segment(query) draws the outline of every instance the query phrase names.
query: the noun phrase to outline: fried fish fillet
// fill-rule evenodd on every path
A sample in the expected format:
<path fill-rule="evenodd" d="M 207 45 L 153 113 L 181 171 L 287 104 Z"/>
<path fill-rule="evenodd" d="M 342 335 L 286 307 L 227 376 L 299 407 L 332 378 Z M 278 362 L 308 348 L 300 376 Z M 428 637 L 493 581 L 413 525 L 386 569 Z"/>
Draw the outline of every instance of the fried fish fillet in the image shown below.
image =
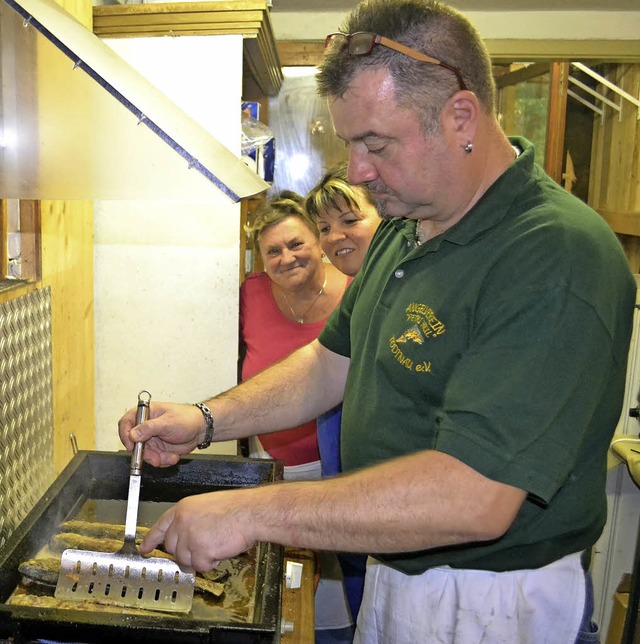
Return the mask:
<path fill-rule="evenodd" d="M 6 603 L 13 606 L 26 606 L 42 608 L 52 608 L 59 609 L 114 613 L 123 614 L 156 616 L 166 618 L 175 616 L 170 613 L 154 611 L 136 608 L 129 608 L 121 606 L 114 606 L 106 604 L 100 604 L 88 601 L 79 602 L 62 600 L 47 595 L 25 594 L 17 594 L 11 596 Z"/>
<path fill-rule="evenodd" d="M 60 524 L 58 532 L 73 533 L 92 537 L 124 540 L 125 530 L 124 525 L 95 522 L 74 519 L 66 521 Z M 142 541 L 150 529 L 142 526 L 137 526 L 136 533 L 136 542 Z"/>
<path fill-rule="evenodd" d="M 101 552 L 111 552 L 115 553 L 123 547 L 124 536 L 122 540 L 112 538 L 87 536 L 79 534 L 63 532 L 59 532 L 50 539 L 49 546 L 52 551 L 60 554 L 67 549 L 72 549 Z M 174 562 L 174 556 L 155 548 L 148 556 L 168 559 Z"/>
<path fill-rule="evenodd" d="M 21 563 L 19 566 L 19 572 L 25 577 L 33 581 L 50 586 L 55 586 L 57 585 L 61 562 L 60 557 L 41 557 L 31 559 Z M 195 590 L 203 594 L 208 594 L 217 597 L 222 596 L 225 590 L 224 584 L 206 579 L 198 574 L 195 580 Z"/>

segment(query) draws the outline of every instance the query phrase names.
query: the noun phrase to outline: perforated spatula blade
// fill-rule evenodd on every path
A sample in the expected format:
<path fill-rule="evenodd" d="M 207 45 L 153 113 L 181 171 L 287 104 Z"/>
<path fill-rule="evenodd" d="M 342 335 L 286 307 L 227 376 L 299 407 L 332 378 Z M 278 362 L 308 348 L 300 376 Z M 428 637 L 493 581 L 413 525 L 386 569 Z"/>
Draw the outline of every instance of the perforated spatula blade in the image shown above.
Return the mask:
<path fill-rule="evenodd" d="M 125 537 L 123 547 L 117 553 L 109 553 L 70 549 L 65 550 L 62 555 L 60 572 L 55 592 L 55 598 L 76 601 L 85 601 L 167 612 L 190 612 L 192 604 L 195 584 L 195 573 L 189 569 L 183 569 L 172 560 L 157 557 L 149 558 L 140 554 L 135 543 L 144 445 L 138 442 L 134 448 L 132 456 L 125 526 Z M 142 390 L 138 396 L 136 425 L 142 422 L 148 417 L 150 394 Z"/>

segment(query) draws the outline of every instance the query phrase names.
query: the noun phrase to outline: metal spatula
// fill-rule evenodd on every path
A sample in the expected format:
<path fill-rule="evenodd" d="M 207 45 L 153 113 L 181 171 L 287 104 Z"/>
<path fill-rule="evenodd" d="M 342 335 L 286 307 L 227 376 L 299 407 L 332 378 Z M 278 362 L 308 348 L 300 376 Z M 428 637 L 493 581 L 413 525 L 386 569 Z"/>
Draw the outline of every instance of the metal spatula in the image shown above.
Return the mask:
<path fill-rule="evenodd" d="M 172 612 L 189 612 L 192 605 L 196 574 L 190 569 L 184 570 L 176 563 L 168 559 L 143 557 L 135 545 L 144 443 L 136 443 L 132 455 L 126 516 L 124 545 L 117 553 L 107 553 L 68 549 L 63 552 L 60 573 L 54 596 L 60 599 L 101 603 Z M 151 397 L 148 391 L 141 391 L 138 396 L 136 425 L 147 419 Z"/>

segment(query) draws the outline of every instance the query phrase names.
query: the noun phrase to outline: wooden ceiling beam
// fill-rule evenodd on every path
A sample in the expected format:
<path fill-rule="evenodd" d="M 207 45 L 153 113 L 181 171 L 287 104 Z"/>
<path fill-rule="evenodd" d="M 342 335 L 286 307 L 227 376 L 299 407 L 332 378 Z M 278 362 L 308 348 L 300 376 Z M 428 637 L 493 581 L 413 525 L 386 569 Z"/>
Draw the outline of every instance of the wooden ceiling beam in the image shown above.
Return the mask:
<path fill-rule="evenodd" d="M 102 38 L 211 35 L 243 35 L 243 59 L 245 68 L 249 69 L 261 91 L 267 96 L 275 96 L 279 92 L 283 79 L 280 60 L 277 51 L 266 0 L 237 0 L 233 1 L 102 5 L 93 7 L 93 32 Z"/>
<path fill-rule="evenodd" d="M 485 42 L 495 64 L 518 62 L 547 62 L 567 60 L 592 60 L 616 62 L 640 62 L 640 39 L 635 41 L 621 40 L 545 40 L 488 39 Z M 278 41 L 277 48 L 282 66 L 317 66 L 321 60 L 324 46 L 322 41 Z"/>
<path fill-rule="evenodd" d="M 317 41 L 281 41 L 277 43 L 278 56 L 281 62 L 282 66 L 317 66 L 321 61 L 324 49 L 324 43 Z"/>

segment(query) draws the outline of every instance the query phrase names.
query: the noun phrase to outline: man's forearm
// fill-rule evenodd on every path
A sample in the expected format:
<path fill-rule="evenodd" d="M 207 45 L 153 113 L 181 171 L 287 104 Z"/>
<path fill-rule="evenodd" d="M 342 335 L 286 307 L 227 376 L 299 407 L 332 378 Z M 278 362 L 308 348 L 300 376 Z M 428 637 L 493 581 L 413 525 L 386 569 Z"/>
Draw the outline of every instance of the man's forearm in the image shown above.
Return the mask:
<path fill-rule="evenodd" d="M 324 348 L 318 341 L 314 341 L 241 384 L 205 402 L 211 409 L 215 422 L 214 439 L 219 441 L 243 437 L 297 426 L 314 418 L 341 402 L 349 364 L 349 360 Z"/>
<path fill-rule="evenodd" d="M 526 496 L 523 491 L 488 479 L 454 458 L 439 452 L 427 451 L 384 463 L 349 475 L 321 481 L 277 484 L 247 491 L 246 511 L 252 513 L 258 540 L 273 541 L 286 545 L 306 548 L 385 553 L 414 551 L 430 548 L 499 538 L 510 526 Z"/>

